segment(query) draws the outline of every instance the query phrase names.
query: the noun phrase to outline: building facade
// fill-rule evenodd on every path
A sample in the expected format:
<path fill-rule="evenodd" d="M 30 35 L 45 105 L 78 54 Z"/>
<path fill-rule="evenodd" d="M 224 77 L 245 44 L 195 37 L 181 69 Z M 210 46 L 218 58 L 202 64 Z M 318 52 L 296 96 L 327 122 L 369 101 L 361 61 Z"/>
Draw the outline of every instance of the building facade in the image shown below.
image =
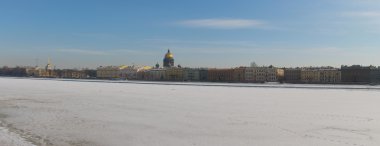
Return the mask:
<path fill-rule="evenodd" d="M 301 75 L 301 82 L 304 83 L 318 83 L 320 80 L 320 73 L 317 69 L 311 68 L 304 68 L 303 70 L 302 68 Z"/>
<path fill-rule="evenodd" d="M 277 79 L 276 80 L 280 82 L 283 82 L 285 77 L 285 70 L 282 68 L 278 68 L 274 69 L 276 70 L 276 75 Z"/>
<path fill-rule="evenodd" d="M 100 66 L 102 67 L 97 68 L 97 78 L 102 79 L 124 79 L 126 78 L 125 69 L 128 66 L 104 66 L 106 67 Z"/>
<path fill-rule="evenodd" d="M 234 78 L 234 69 L 208 69 L 208 81 L 215 82 L 233 82 Z"/>
<path fill-rule="evenodd" d="M 85 71 L 81 70 L 77 70 L 63 69 L 65 70 L 60 70 L 59 75 L 59 77 L 64 78 L 80 79 L 83 79 L 88 77 Z"/>
<path fill-rule="evenodd" d="M 183 68 L 183 75 L 184 81 L 200 81 L 200 69 L 194 68 Z"/>
<path fill-rule="evenodd" d="M 246 73 L 245 69 L 246 71 L 246 67 L 241 67 L 237 68 L 234 68 L 233 73 L 233 82 L 246 82 L 245 73 Z"/>
<path fill-rule="evenodd" d="M 166 73 L 165 69 L 157 68 L 156 69 L 152 69 L 143 71 L 140 71 L 144 73 L 143 81 L 144 80 L 157 81 L 161 81 L 165 80 Z"/>
<path fill-rule="evenodd" d="M 120 77 L 119 67 L 115 66 L 104 66 L 106 67 L 100 66 L 102 67 L 97 68 L 97 78 L 102 79 L 109 79 L 120 78 L 121 76 Z"/>
<path fill-rule="evenodd" d="M 246 68 L 245 69 L 245 82 L 256 82 L 256 67 L 248 67 Z"/>
<path fill-rule="evenodd" d="M 207 81 L 208 81 L 208 69 L 206 68 L 203 68 L 199 69 L 199 80 L 204 82 Z"/>
<path fill-rule="evenodd" d="M 288 83 L 300 83 L 301 81 L 301 68 L 286 68 L 284 71 L 284 81 Z"/>
<path fill-rule="evenodd" d="M 183 75 L 184 70 L 183 68 L 173 67 L 169 67 L 171 68 L 166 68 L 165 71 L 165 77 L 164 79 L 168 81 L 182 81 L 184 80 Z"/>
<path fill-rule="evenodd" d="M 245 68 L 244 72 L 245 76 L 245 82 L 256 82 L 260 83 L 269 82 L 276 82 L 283 79 L 284 77 L 284 69 L 277 68 L 272 66 L 267 67 L 263 66 L 264 67 L 249 67 Z"/>
<path fill-rule="evenodd" d="M 380 84 L 380 67 L 376 67 L 378 68 L 373 68 L 370 73 L 370 82 L 373 84 Z"/>
<path fill-rule="evenodd" d="M 302 68 L 301 71 L 301 82 L 304 83 L 340 83 L 341 81 L 341 71 L 338 69 L 330 67 L 321 67 L 317 68 Z"/>
<path fill-rule="evenodd" d="M 372 82 L 371 81 L 370 77 L 371 71 L 374 67 L 368 66 L 352 65 L 354 66 L 342 66 L 341 69 L 341 78 L 342 82 L 347 83 L 360 83 L 364 84 Z"/>
<path fill-rule="evenodd" d="M 27 76 L 32 77 L 39 77 L 39 68 L 37 67 L 28 67 L 27 66 L 26 71 Z"/>
<path fill-rule="evenodd" d="M 320 83 L 340 83 L 341 81 L 341 71 L 338 69 L 322 69 L 324 70 L 320 70 Z"/>

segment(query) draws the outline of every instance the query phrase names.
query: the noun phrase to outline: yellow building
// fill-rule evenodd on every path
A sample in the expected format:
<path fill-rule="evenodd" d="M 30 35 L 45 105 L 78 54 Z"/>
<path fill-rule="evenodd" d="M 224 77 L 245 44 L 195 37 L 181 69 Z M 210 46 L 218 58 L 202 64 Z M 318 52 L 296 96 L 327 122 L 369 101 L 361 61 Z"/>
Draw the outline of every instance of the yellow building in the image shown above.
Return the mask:
<path fill-rule="evenodd" d="M 166 68 L 165 73 L 165 80 L 172 81 L 182 81 L 184 80 L 183 76 L 184 72 L 183 68 L 173 67 L 169 67 L 171 68 Z"/>
<path fill-rule="evenodd" d="M 154 68 L 150 66 L 143 66 L 141 67 L 135 68 L 138 70 L 134 70 L 137 72 L 134 72 L 135 76 L 136 77 L 132 79 L 145 80 L 149 80 L 148 77 L 150 72 L 148 72 Z M 133 78 L 129 78 L 127 79 L 131 79 Z"/>
<path fill-rule="evenodd" d="M 284 75 L 284 70 L 271 66 L 267 67 L 263 66 L 264 67 L 249 67 L 245 68 L 245 81 L 248 82 L 276 82 L 283 79 Z"/>
<path fill-rule="evenodd" d="M 102 67 L 97 68 L 97 78 L 104 79 L 121 79 L 123 76 L 121 72 L 121 69 L 125 67 L 123 66 L 104 66 L 106 67 L 100 66 Z"/>
<path fill-rule="evenodd" d="M 341 71 L 337 69 L 330 67 L 323 67 L 319 68 L 303 68 L 301 71 L 301 82 L 308 83 L 337 83 L 341 82 Z"/>
<path fill-rule="evenodd" d="M 208 69 L 208 78 L 207 76 L 208 81 L 215 82 L 233 82 L 234 76 L 234 69 L 219 69 L 213 68 L 215 69 Z"/>
<path fill-rule="evenodd" d="M 85 72 L 86 71 L 80 70 L 76 70 L 64 69 L 66 70 L 62 70 L 60 76 L 62 78 L 67 78 L 80 79 L 87 78 L 87 76 Z"/>
<path fill-rule="evenodd" d="M 302 70 L 301 73 L 301 82 L 308 83 L 318 83 L 320 80 L 320 71 L 312 68 L 306 68 Z"/>
<path fill-rule="evenodd" d="M 285 71 L 286 70 L 282 69 L 277 68 L 276 71 L 277 80 L 279 81 L 283 81 L 285 76 Z"/>

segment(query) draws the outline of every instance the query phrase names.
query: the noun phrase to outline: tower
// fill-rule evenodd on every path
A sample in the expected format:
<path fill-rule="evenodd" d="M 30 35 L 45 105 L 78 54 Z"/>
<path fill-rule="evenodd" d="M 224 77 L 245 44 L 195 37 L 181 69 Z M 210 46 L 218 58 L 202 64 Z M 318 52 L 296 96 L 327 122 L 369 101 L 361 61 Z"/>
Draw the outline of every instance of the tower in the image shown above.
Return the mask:
<path fill-rule="evenodd" d="M 47 65 L 45 66 L 45 70 L 53 70 L 53 66 L 51 62 L 51 60 L 49 57 Z"/>
<path fill-rule="evenodd" d="M 47 77 L 54 77 L 55 75 L 55 71 L 54 73 L 55 67 L 56 66 L 53 66 L 52 62 L 51 64 L 51 60 L 49 57 L 47 65 L 45 67 L 44 73 L 45 72 L 44 76 Z"/>
<path fill-rule="evenodd" d="M 173 67 L 174 65 L 174 60 L 173 55 L 168 48 L 168 51 L 165 55 L 164 59 L 163 60 L 163 66 L 166 67 Z"/>

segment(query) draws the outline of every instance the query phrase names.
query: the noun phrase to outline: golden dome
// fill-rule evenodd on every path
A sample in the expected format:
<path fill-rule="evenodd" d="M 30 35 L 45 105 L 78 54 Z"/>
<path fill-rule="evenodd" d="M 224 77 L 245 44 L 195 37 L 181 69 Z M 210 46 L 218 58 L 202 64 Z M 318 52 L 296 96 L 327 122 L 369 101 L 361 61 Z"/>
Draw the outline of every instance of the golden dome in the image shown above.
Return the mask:
<path fill-rule="evenodd" d="M 165 58 L 174 58 L 172 53 L 171 53 L 169 49 L 168 51 L 165 55 Z"/>

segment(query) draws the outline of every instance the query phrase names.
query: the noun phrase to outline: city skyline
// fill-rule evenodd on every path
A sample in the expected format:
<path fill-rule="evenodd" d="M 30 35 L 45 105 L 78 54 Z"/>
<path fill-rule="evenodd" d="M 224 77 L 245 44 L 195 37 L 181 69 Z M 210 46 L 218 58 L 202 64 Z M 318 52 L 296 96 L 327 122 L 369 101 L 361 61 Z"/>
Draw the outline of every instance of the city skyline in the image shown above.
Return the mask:
<path fill-rule="evenodd" d="M 158 62 L 162 63 L 163 56 L 167 49 L 171 49 L 176 59 L 176 64 L 180 64 L 185 67 L 228 67 L 247 66 L 253 61 L 260 65 L 271 65 L 285 67 L 308 66 L 335 66 L 356 64 L 367 65 L 379 65 L 380 59 L 377 55 L 380 51 L 378 20 L 380 16 L 380 2 L 372 0 L 303 1 L 299 0 L 285 1 L 250 1 L 246 0 L 236 1 L 193 1 L 189 2 L 167 0 L 158 2 L 136 1 L 66 1 L 62 2 L 42 0 L 34 1 L 19 0 L 15 1 L 6 0 L 0 2 L 0 64 L 12 66 L 21 65 L 35 66 L 37 58 L 40 65 L 46 64 L 48 58 L 52 58 L 54 64 L 59 68 L 95 68 L 99 66 L 129 64 L 148 65 L 152 66 Z"/>

